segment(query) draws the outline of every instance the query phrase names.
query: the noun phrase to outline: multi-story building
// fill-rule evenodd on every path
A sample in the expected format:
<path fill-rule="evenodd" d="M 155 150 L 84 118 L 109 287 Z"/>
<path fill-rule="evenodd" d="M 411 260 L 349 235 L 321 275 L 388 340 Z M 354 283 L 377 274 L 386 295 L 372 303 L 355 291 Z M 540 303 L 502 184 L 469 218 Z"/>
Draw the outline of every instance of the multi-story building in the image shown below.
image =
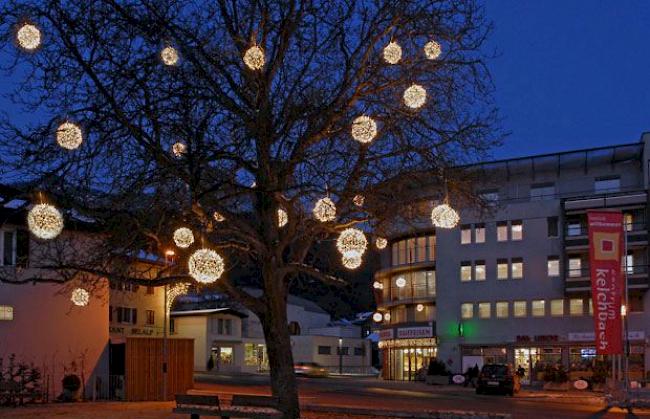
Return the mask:
<path fill-rule="evenodd" d="M 428 228 L 403 231 L 393 236 L 382 256 L 383 268 L 375 274 L 377 302 L 383 319 L 379 326 L 385 379 L 413 380 L 417 371 L 433 357 L 445 361 L 452 371 L 461 372 L 472 366 L 489 362 L 505 362 L 526 369 L 525 382 L 539 380 L 546 365 L 563 365 L 572 377 L 590 377 L 597 361 L 605 361 L 595 354 L 586 219 L 587 209 L 620 210 L 624 215 L 626 235 L 625 271 L 629 287 L 629 298 L 627 303 L 628 337 L 631 343 L 630 379 L 645 382 L 650 363 L 647 337 L 650 332 L 650 303 L 648 299 L 648 190 L 650 134 L 644 134 L 640 142 L 613 146 L 510 159 L 474 165 L 465 169 L 480 172 L 482 181 L 475 191 L 490 203 L 488 210 L 460 209 L 461 221 L 456 228 L 448 230 Z"/>

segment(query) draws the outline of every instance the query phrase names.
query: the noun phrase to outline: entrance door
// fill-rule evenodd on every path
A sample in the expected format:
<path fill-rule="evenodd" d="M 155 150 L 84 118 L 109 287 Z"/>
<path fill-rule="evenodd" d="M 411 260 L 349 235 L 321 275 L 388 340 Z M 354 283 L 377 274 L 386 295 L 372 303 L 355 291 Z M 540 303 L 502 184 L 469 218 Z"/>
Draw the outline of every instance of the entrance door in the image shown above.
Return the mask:
<path fill-rule="evenodd" d="M 521 384 L 531 384 L 531 379 L 532 363 L 538 358 L 538 354 L 539 350 L 536 348 L 515 348 L 515 366 L 514 364 L 515 373 L 522 366 L 525 372 L 521 380 Z"/>

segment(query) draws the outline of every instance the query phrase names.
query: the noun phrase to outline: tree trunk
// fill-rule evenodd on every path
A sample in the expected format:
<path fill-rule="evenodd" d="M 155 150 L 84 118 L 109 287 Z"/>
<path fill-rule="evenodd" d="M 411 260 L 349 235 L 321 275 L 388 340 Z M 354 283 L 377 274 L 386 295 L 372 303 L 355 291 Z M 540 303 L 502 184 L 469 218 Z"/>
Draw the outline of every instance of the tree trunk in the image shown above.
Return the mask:
<path fill-rule="evenodd" d="M 280 407 L 283 413 L 283 419 L 296 419 L 300 418 L 297 382 L 295 376 L 291 342 L 289 333 L 287 316 L 286 293 L 279 279 L 274 285 L 265 289 L 266 309 L 264 314 L 260 319 L 263 327 L 270 367 L 270 378 L 273 397 L 279 397 Z M 264 281 L 268 284 L 273 281 Z"/>

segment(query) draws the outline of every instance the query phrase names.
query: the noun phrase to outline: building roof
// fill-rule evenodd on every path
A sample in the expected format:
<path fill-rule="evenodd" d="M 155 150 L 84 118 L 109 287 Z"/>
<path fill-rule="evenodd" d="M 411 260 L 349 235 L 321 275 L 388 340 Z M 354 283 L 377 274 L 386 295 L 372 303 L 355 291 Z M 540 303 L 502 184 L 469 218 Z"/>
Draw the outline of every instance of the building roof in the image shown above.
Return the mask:
<path fill-rule="evenodd" d="M 234 315 L 241 318 L 245 318 L 249 316 L 229 307 L 225 307 L 221 308 L 207 309 L 192 310 L 188 310 L 174 311 L 170 312 L 170 316 L 178 317 L 183 316 L 200 316 L 218 313 L 223 314 L 229 314 Z"/>

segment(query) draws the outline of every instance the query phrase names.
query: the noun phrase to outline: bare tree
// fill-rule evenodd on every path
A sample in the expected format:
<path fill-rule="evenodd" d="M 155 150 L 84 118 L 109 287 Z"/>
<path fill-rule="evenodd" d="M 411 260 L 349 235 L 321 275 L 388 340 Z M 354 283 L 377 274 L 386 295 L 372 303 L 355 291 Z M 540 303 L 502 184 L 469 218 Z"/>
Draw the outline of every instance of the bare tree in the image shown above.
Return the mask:
<path fill-rule="evenodd" d="M 345 227 L 356 225 L 378 236 L 389 234 L 391 226 L 431 208 L 431 201 L 444 199 L 440 191 L 448 189 L 452 203 L 471 198 L 471 181 L 448 168 L 472 162 L 500 139 L 482 47 L 491 26 L 474 0 L 338 0 L 306 1 L 86 0 L 9 0 L 0 8 L 0 24 L 4 37 L 5 71 L 16 71 L 13 102 L 40 117 L 29 126 L 18 126 L 8 114 L 0 127 L 0 152 L 6 181 L 13 182 L 22 193 L 41 191 L 56 205 L 86 222 L 103 240 L 83 259 L 46 267 L 60 269 L 62 282 L 78 271 L 139 283 L 145 281 L 125 265 L 125 255 L 158 254 L 173 246 L 172 233 L 179 226 L 191 227 L 198 240 L 174 265 L 157 271 L 146 283 L 160 285 L 189 280 L 186 260 L 197 246 L 214 249 L 224 256 L 227 268 L 240 262 L 256 267 L 264 294 L 258 299 L 238 289 L 226 272 L 217 284 L 261 318 L 268 350 L 273 394 L 280 398 L 286 418 L 298 417 L 299 409 L 285 305 L 290 281 L 300 274 L 332 283 L 340 279 L 314 267 L 309 253 L 316 242 L 333 239 Z M 53 137 L 58 125 L 66 119 L 82 126 L 84 143 L 73 152 L 59 147 Z M 16 29 L 28 21 L 41 29 L 42 46 L 30 52 L 15 48 Z M 354 119 L 365 114 L 377 123 L 377 136 L 367 143 L 356 141 L 350 133 Z M 329 195 L 336 204 L 336 220 L 321 223 L 310 214 L 316 200 Z M 415 83 L 426 90 L 426 103 L 415 110 L 405 105 L 403 92 Z M 250 69 L 242 59 L 251 46 L 260 46 L 265 60 L 261 69 Z M 392 40 L 402 48 L 400 60 L 393 65 L 384 60 L 384 49 Z M 167 66 L 160 58 L 164 47 L 172 47 L 179 60 Z M 425 55 L 424 45 L 432 39 L 442 48 L 439 57 L 434 48 Z M 289 222 L 280 228 L 277 210 L 285 209 Z M 179 141 L 186 147 L 178 156 L 170 149 Z M 354 204 L 357 194 L 365 198 L 362 207 Z M 213 216 L 215 210 L 226 219 L 218 223 Z"/>

